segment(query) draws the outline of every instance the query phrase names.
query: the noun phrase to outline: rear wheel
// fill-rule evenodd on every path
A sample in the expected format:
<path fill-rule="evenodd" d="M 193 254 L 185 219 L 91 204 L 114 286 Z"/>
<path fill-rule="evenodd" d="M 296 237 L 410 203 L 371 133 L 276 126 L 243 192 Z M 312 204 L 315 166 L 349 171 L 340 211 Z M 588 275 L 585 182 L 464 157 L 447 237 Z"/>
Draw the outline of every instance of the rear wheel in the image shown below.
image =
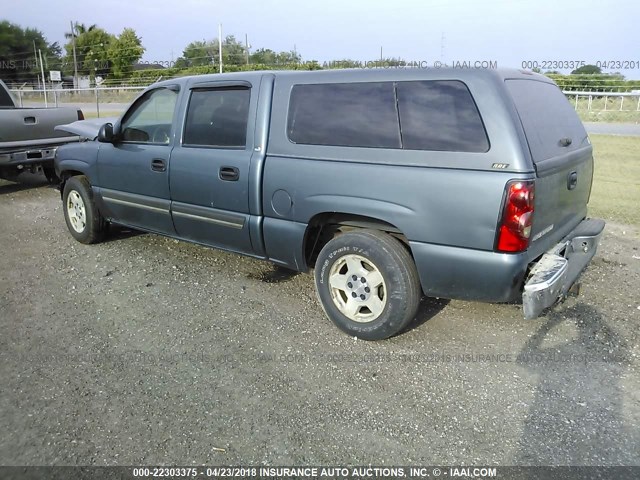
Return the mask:
<path fill-rule="evenodd" d="M 414 262 L 407 250 L 399 241 L 386 233 L 372 230 L 361 230 L 340 235 L 329 242 L 321 251 L 316 262 L 315 277 L 317 293 L 323 308 L 329 318 L 342 330 L 361 339 L 376 340 L 387 338 L 401 331 L 415 317 L 421 297 L 420 282 Z"/>
<path fill-rule="evenodd" d="M 93 193 L 90 184 L 85 176 L 73 176 L 65 184 L 63 194 L 63 207 L 66 224 L 72 236 L 81 243 L 89 244 L 99 242 L 104 236 L 106 229 L 106 223 L 96 206 L 93 200 Z"/>

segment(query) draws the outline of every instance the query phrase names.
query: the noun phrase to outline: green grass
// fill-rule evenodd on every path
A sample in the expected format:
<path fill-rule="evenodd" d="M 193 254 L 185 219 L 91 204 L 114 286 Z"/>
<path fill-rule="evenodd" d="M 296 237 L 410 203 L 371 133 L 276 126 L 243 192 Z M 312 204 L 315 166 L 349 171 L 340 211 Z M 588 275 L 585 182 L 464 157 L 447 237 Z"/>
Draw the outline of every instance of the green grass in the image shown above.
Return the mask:
<path fill-rule="evenodd" d="M 590 135 L 594 150 L 595 166 L 593 185 L 589 207 L 589 215 L 629 225 L 640 226 L 640 137 L 633 137 L 602 135 Z"/>
<path fill-rule="evenodd" d="M 638 110 L 639 96 L 624 97 L 624 101 L 621 97 L 593 97 L 590 111 L 588 108 L 588 98 L 584 96 L 580 96 L 578 100 L 577 112 L 582 121 L 591 122 L 615 122 L 636 123 L 640 123 L 640 110 Z M 575 96 L 569 95 L 567 97 L 572 106 L 575 108 Z"/>
<path fill-rule="evenodd" d="M 580 119 L 584 122 L 593 122 L 616 123 L 640 123 L 640 111 L 606 111 L 602 110 L 596 111 L 590 111 L 579 109 L 577 112 Z"/>
<path fill-rule="evenodd" d="M 640 123 L 640 111 L 588 111 L 578 109 L 578 115 L 583 122 L 593 122 L 616 123 Z"/>

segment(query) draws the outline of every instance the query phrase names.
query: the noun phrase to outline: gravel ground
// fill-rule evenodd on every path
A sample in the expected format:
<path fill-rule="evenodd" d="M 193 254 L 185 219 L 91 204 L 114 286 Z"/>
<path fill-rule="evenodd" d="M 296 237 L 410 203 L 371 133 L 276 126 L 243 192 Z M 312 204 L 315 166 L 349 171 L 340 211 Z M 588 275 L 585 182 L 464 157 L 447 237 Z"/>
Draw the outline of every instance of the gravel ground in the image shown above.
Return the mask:
<path fill-rule="evenodd" d="M 345 336 L 326 319 L 316 301 L 311 275 L 288 275 L 263 262 L 147 234 L 121 231 L 104 243 L 90 247 L 75 242 L 66 230 L 58 192 L 33 176 L 20 185 L 0 181 L 0 329 L 0 465 L 269 464 L 347 464 L 640 465 L 640 355 L 638 327 L 640 316 L 640 244 L 637 229 L 609 224 L 597 257 L 584 275 L 581 297 L 571 298 L 542 319 L 523 321 L 519 306 L 424 299 L 417 322 L 404 333 L 386 341 L 370 343 Z"/>

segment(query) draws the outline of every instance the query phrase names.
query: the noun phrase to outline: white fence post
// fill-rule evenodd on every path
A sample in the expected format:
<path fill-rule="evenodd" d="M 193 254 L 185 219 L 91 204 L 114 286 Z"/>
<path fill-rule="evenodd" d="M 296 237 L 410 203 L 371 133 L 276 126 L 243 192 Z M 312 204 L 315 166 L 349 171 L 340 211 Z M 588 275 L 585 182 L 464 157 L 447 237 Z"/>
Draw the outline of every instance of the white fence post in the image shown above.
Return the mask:
<path fill-rule="evenodd" d="M 100 118 L 100 112 L 98 87 L 96 86 L 94 90 L 95 90 L 96 106 L 97 113 L 97 117 Z"/>

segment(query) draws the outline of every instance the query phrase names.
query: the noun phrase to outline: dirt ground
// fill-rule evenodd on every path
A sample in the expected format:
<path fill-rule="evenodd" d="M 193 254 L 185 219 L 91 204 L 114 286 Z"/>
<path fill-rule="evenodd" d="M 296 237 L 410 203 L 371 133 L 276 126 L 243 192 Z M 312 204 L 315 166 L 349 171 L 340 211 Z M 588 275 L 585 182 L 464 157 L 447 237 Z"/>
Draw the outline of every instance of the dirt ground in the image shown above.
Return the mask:
<path fill-rule="evenodd" d="M 288 275 L 263 262 L 147 234 L 121 231 L 100 245 L 86 246 L 73 241 L 64 224 L 59 193 L 35 176 L 21 185 L 0 181 L 0 441 L 0 465 L 266 464 L 271 465 L 349 464 L 640 465 L 640 241 L 637 229 L 609 223 L 596 258 L 583 276 L 581 297 L 571 298 L 541 319 L 524 321 L 519 306 L 424 299 L 416 322 L 404 333 L 384 342 L 364 342 L 344 335 L 325 318 L 315 296 L 311 275 Z"/>

